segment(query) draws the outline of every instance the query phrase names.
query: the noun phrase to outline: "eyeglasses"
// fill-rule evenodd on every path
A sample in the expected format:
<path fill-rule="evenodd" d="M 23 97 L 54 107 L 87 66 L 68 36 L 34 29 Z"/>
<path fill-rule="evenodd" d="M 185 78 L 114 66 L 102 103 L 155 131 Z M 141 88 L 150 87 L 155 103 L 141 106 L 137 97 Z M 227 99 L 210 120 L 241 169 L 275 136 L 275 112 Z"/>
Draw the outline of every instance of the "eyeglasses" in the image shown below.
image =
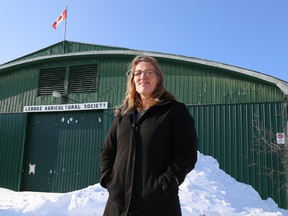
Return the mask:
<path fill-rule="evenodd" d="M 156 74 L 154 70 L 150 69 L 143 71 L 142 70 L 138 70 L 133 73 L 134 76 L 139 77 L 143 74 L 144 75 L 147 77 L 154 77 Z"/>

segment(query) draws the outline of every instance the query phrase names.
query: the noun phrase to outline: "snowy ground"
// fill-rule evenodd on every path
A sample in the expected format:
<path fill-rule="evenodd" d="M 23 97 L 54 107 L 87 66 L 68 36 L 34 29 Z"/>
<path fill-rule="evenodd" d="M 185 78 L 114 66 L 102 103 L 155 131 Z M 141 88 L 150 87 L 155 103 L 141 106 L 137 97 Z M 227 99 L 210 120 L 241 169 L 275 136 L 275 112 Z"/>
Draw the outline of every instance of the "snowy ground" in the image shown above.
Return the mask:
<path fill-rule="evenodd" d="M 183 216 L 244 216 L 288 216 L 288 210 L 280 209 L 272 199 L 262 200 L 259 195 L 251 186 L 240 183 L 224 172 L 220 170 L 217 161 L 211 157 L 200 154 L 196 167 L 187 177 L 185 181 L 180 187 L 180 199 Z M 42 216 L 98 216 L 102 215 L 108 195 L 107 191 L 102 188 L 99 184 L 95 184 L 84 189 L 68 193 L 57 194 L 57 193 L 17 192 L 0 188 L 0 216 L 25 216 L 29 215 Z"/>

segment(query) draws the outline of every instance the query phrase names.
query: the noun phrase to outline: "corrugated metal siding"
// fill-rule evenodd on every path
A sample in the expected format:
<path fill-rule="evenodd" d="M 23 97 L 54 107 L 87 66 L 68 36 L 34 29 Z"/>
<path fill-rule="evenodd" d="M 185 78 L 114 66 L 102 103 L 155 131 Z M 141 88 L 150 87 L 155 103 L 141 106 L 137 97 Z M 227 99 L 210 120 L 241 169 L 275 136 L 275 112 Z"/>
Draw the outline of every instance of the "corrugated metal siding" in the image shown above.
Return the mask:
<path fill-rule="evenodd" d="M 0 114 L 0 173 L 1 171 L 0 180 L 0 186 L 6 188 L 14 190 L 20 190 L 20 181 L 22 166 L 23 155 L 24 149 L 24 143 L 26 127 L 26 114 Z"/>
<path fill-rule="evenodd" d="M 127 66 L 130 59 L 128 60 L 124 58 L 111 58 L 107 59 L 103 59 L 101 60 L 100 71 L 101 71 L 99 75 L 100 76 L 99 85 L 99 101 L 105 101 L 109 100 L 109 107 L 114 108 L 120 104 L 124 96 L 126 89 L 126 85 L 127 79 L 126 74 L 127 70 Z"/>
<path fill-rule="evenodd" d="M 114 110 L 112 109 L 108 109 L 103 111 L 103 125 L 102 136 L 104 139 L 103 138 L 103 142 L 107 134 L 113 120 L 115 116 L 114 115 Z"/>
<path fill-rule="evenodd" d="M 165 82 L 167 89 L 175 94 L 179 100 L 184 102 L 187 104 L 219 104 L 242 103 L 267 102 L 283 102 L 284 96 L 278 87 L 249 77 L 237 75 L 237 74 L 222 70 L 193 64 L 168 62 L 162 61 L 162 67 L 165 73 Z"/>
<path fill-rule="evenodd" d="M 0 85 L 0 112 L 21 112 L 24 105 L 56 104 L 59 103 L 59 98 L 54 98 L 49 95 L 41 96 L 37 96 L 39 74 L 40 68 L 63 67 L 68 67 L 73 65 L 99 64 L 96 92 L 68 94 L 71 101 L 86 102 L 105 101 L 109 100 L 109 107 L 113 108 L 119 104 L 124 96 L 126 89 L 126 74 L 128 63 L 134 58 L 129 56 L 115 57 L 90 57 L 81 58 L 66 58 L 61 61 L 54 61 L 25 67 L 1 74 Z M 256 80 L 219 69 L 206 67 L 198 65 L 179 62 L 171 62 L 163 61 L 161 63 L 165 73 L 165 84 L 168 90 L 174 93 L 180 101 L 190 104 L 218 104 L 268 102 L 282 102 L 284 98 L 283 92 L 276 86 Z"/>
<path fill-rule="evenodd" d="M 14 70 L 9 73 L 1 74 L 0 81 L 0 113 L 18 112 L 22 111 L 24 105 L 33 104 L 37 95 L 37 91 L 38 75 L 39 71 L 34 69 L 36 68 L 31 67 L 25 68 L 18 70 Z"/>
<path fill-rule="evenodd" d="M 287 193 L 281 189 L 285 181 L 285 174 L 283 174 L 283 169 L 280 159 L 277 154 L 273 154 L 271 148 L 263 140 L 275 143 L 276 132 L 284 132 L 283 103 L 252 103 L 250 104 L 217 105 L 189 106 L 189 110 L 196 121 L 197 132 L 199 137 L 199 151 L 207 155 L 210 155 L 217 159 L 221 168 L 239 181 L 252 185 L 260 194 L 262 198 L 266 199 L 271 196 L 282 208 L 287 208 Z"/>
<path fill-rule="evenodd" d="M 99 182 L 99 156 L 103 141 L 102 131 L 103 123 L 103 115 L 102 111 L 87 111 L 85 112 L 73 112 L 51 113 L 35 113 L 30 115 L 30 128 L 27 142 L 22 183 L 22 190 L 56 192 L 65 192 L 80 189 Z M 34 173 L 30 167 L 36 165 Z"/>

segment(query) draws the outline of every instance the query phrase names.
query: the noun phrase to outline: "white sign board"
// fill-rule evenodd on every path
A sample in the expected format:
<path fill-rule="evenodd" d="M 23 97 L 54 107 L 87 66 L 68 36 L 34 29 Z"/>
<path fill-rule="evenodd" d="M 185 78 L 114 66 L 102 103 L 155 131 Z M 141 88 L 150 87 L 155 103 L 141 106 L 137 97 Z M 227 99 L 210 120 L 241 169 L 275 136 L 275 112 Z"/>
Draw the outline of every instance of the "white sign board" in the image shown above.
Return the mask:
<path fill-rule="evenodd" d="M 107 109 L 108 107 L 108 102 L 97 102 L 93 103 L 88 103 L 74 104 L 70 104 L 52 105 L 25 106 L 24 105 L 23 112 L 51 112 L 70 111 L 75 111 L 88 110 Z"/>
<path fill-rule="evenodd" d="M 285 134 L 283 133 L 278 133 L 276 134 L 277 144 L 285 144 Z"/>

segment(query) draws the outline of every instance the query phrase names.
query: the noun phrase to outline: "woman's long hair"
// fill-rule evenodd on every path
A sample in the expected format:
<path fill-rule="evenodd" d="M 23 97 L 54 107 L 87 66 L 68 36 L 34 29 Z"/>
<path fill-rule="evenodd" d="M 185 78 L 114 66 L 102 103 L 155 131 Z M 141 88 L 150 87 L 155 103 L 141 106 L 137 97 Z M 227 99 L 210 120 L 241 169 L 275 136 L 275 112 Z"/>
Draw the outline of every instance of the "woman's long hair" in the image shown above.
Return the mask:
<path fill-rule="evenodd" d="M 154 66 L 154 69 L 158 79 L 158 82 L 155 90 L 152 95 L 153 102 L 152 104 L 154 105 L 159 102 L 160 97 L 166 92 L 166 90 L 163 84 L 164 80 L 164 76 L 162 71 L 158 62 L 155 58 L 148 56 L 136 56 L 133 60 L 129 65 L 127 73 L 127 87 L 124 99 L 120 107 L 115 110 L 115 114 L 118 115 L 123 115 L 128 112 L 132 110 L 133 108 L 137 108 L 138 110 L 143 108 L 142 105 L 141 98 L 139 94 L 136 90 L 136 87 L 134 81 L 134 72 L 137 65 L 141 62 L 147 62 Z"/>

